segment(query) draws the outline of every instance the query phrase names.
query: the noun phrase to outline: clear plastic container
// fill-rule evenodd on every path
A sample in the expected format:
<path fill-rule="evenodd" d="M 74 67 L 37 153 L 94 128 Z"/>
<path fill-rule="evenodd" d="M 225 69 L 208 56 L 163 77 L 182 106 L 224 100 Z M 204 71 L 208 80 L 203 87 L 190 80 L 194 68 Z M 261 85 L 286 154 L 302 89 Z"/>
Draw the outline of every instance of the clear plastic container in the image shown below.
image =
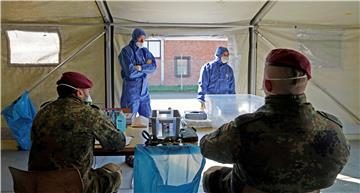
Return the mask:
<path fill-rule="evenodd" d="M 251 113 L 255 111 L 264 104 L 264 98 L 259 96 L 248 94 L 219 94 L 215 95 L 205 95 L 206 106 L 205 110 L 209 119 L 211 120 L 211 124 L 213 128 L 218 128 L 225 123 L 229 122 L 233 120 L 240 115 L 248 113 Z"/>

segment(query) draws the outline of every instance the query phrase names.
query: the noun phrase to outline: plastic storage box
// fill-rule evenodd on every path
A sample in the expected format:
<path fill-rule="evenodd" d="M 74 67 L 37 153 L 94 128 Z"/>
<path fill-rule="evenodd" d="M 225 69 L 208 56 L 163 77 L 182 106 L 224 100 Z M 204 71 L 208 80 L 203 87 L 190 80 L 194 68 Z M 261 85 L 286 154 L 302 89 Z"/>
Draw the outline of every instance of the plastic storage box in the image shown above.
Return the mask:
<path fill-rule="evenodd" d="M 221 94 L 217 95 L 205 95 L 206 106 L 205 110 L 209 119 L 211 120 L 211 124 L 213 128 L 218 128 L 225 123 L 229 122 L 233 120 L 240 115 L 248 113 L 251 113 L 255 111 L 264 104 L 264 98 L 259 96 L 248 94 Z"/>

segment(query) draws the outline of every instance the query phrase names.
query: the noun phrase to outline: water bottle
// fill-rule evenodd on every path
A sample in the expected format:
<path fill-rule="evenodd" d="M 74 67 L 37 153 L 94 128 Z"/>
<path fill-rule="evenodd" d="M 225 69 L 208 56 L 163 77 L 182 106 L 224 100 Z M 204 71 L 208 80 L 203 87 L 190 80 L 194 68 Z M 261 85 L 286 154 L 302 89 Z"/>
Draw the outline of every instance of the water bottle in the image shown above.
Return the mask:
<path fill-rule="evenodd" d="M 125 132 L 126 128 L 126 118 L 125 114 L 121 111 L 120 110 L 117 114 L 116 119 L 116 126 L 120 131 Z"/>

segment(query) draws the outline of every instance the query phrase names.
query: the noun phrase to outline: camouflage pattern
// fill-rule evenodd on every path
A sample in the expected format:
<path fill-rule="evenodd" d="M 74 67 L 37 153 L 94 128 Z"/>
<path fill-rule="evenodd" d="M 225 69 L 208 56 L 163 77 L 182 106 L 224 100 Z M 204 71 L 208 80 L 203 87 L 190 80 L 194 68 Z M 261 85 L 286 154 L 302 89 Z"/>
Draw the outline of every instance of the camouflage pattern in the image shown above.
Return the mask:
<path fill-rule="evenodd" d="M 348 160 L 350 148 L 343 133 L 341 123 L 335 116 L 322 112 L 315 111 L 311 104 L 306 102 L 305 94 L 296 96 L 290 95 L 274 95 L 266 97 L 265 104 L 253 113 L 245 114 L 238 117 L 233 121 L 222 126 L 214 132 L 203 137 L 200 142 L 202 152 L 205 157 L 223 163 L 233 163 L 233 170 L 231 176 L 232 187 L 239 187 L 240 184 L 245 184 L 266 192 L 275 193 L 302 193 L 324 188 L 331 186 L 334 182 L 336 177 Z M 231 190 L 225 190 L 222 192 L 231 192 Z"/>
<path fill-rule="evenodd" d="M 29 170 L 51 170 L 72 167 L 78 168 L 82 176 L 86 192 L 115 192 L 120 183 L 120 178 L 116 172 L 112 172 L 103 168 L 96 169 L 92 169 L 93 161 L 93 150 L 95 139 L 99 141 L 103 148 L 110 150 L 120 150 L 124 148 L 125 144 L 125 137 L 100 111 L 84 104 L 81 100 L 75 97 L 67 97 L 63 98 L 59 98 L 55 101 L 48 104 L 38 112 L 33 122 L 31 134 L 32 146 L 30 152 L 28 166 Z"/>

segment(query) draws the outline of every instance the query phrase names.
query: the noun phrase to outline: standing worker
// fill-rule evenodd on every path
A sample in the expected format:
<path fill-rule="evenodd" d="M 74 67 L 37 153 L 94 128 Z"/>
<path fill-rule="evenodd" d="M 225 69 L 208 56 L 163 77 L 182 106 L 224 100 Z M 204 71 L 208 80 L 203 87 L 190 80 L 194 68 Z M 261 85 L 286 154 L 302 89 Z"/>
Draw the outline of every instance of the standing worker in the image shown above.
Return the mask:
<path fill-rule="evenodd" d="M 154 57 L 150 51 L 146 48 L 144 46 L 146 36 L 145 31 L 139 28 L 135 28 L 132 34 L 132 38 L 130 42 L 127 46 L 122 49 L 118 57 L 121 67 L 121 75 L 123 80 L 123 84 L 121 100 L 121 108 L 130 108 L 132 112 L 133 119 L 137 113 L 145 117 L 150 117 L 151 114 L 150 97 L 148 90 L 148 81 L 147 76 L 155 71 L 157 66 L 156 61 Z"/>
<path fill-rule="evenodd" d="M 229 52 L 227 48 L 223 47 L 218 47 L 215 54 L 216 59 L 213 61 L 206 64 L 201 68 L 200 75 L 198 83 L 199 87 L 198 88 L 198 99 L 201 103 L 201 109 L 203 110 L 205 107 L 205 94 L 235 94 L 235 85 L 234 76 L 232 68 L 228 64 L 229 56 Z"/>

